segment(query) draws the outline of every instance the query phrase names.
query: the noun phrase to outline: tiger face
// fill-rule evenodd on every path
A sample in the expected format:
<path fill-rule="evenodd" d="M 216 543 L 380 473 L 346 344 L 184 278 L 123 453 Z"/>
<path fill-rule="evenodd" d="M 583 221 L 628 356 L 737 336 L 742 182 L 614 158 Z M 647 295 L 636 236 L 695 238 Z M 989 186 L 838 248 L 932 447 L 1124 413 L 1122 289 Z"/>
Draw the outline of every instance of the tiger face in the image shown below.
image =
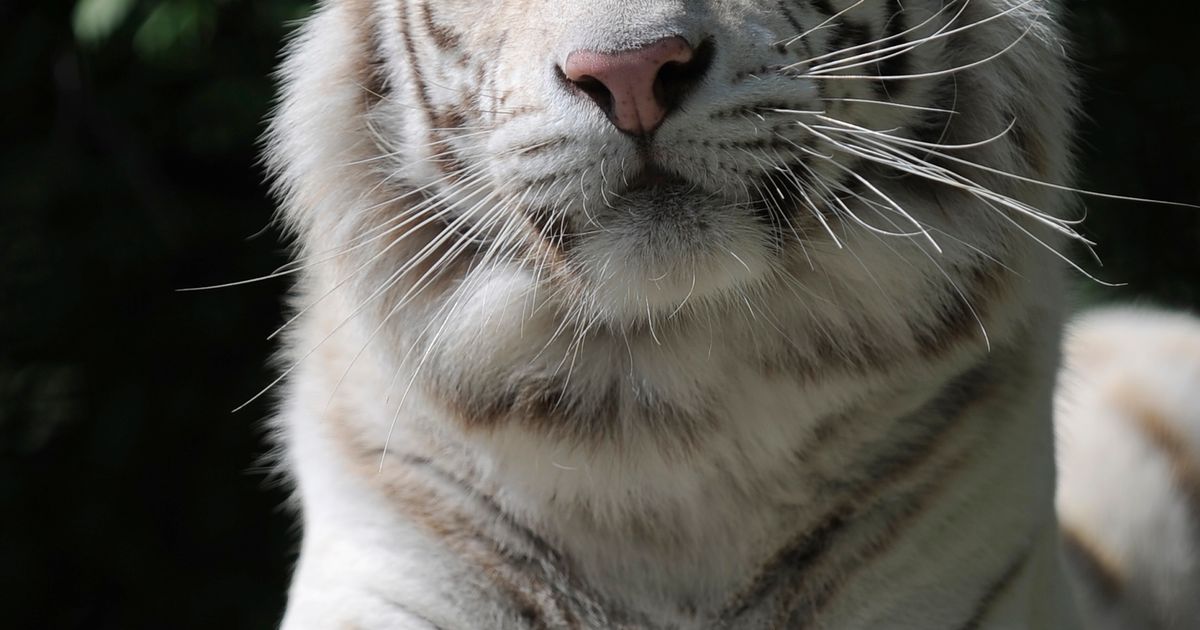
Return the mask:
<path fill-rule="evenodd" d="M 624 407 L 612 401 L 624 378 L 655 400 L 702 400 L 723 376 L 700 366 L 720 352 L 757 370 L 803 375 L 862 374 L 888 366 L 937 361 L 966 339 L 981 349 L 1028 317 L 1027 301 L 1051 302 L 1060 239 L 1072 235 L 1067 199 L 1055 185 L 1069 180 L 1073 87 L 1058 31 L 1046 1 L 1011 0 L 331 0 L 301 30 L 282 70 L 283 96 L 270 133 L 270 156 L 288 225 L 299 235 L 304 267 L 348 304 L 339 318 L 363 322 L 362 346 L 382 350 L 385 363 L 429 375 L 430 385 L 474 416 L 527 413 L 538 400 L 555 399 L 586 417 Z M 566 378 L 587 343 L 589 380 Z M 669 355 L 637 354 L 642 347 L 678 349 Z"/>
<path fill-rule="evenodd" d="M 952 87 L 936 75 L 947 69 L 945 50 L 957 27 L 988 28 L 968 23 L 964 3 L 872 1 L 849 2 L 390 2 L 377 36 L 381 41 L 380 97 L 404 102 L 384 134 L 399 143 L 398 156 L 412 185 L 426 186 L 454 200 L 450 220 L 491 241 L 536 240 L 555 264 L 549 277 L 569 286 L 573 301 L 595 305 L 605 318 L 619 319 L 673 311 L 685 300 L 733 294 L 737 288 L 767 281 L 773 270 L 792 266 L 803 245 L 838 247 L 838 224 L 859 219 L 882 232 L 910 234 L 921 229 L 920 218 L 897 211 L 847 207 L 856 196 L 890 206 L 885 194 L 872 195 L 861 155 L 841 148 L 837 139 L 853 135 L 869 153 L 869 133 L 901 130 L 905 138 L 938 141 L 954 108 Z"/>
<path fill-rule="evenodd" d="M 405 102 L 388 137 L 400 138 L 407 179 L 454 199 L 449 219 L 490 242 L 526 241 L 575 304 L 589 304 L 599 317 L 617 321 L 674 312 L 685 301 L 729 296 L 792 269 L 805 248 L 838 247 L 839 210 L 862 215 L 882 232 L 919 232 L 918 218 L 845 207 L 854 196 L 871 196 L 861 158 L 826 138 L 904 128 L 906 137 L 936 140 L 947 123 L 953 94 L 942 81 L 917 75 L 937 72 L 958 7 L 936 2 L 718 2 L 692 0 L 667 2 L 418 2 L 390 4 L 383 86 L 405 86 L 386 93 Z"/>

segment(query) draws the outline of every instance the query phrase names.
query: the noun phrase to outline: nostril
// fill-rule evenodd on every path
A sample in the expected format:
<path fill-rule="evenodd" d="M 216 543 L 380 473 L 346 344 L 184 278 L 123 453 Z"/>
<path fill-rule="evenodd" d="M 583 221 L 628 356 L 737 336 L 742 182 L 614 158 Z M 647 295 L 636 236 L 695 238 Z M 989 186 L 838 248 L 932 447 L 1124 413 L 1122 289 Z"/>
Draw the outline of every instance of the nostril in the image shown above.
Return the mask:
<path fill-rule="evenodd" d="M 683 37 L 668 37 L 637 48 L 610 52 L 591 50 L 578 50 L 569 54 L 564 65 L 558 68 L 559 75 L 574 91 L 588 96 L 618 129 L 630 135 L 641 136 L 653 133 L 706 71 L 711 59 L 711 45 L 706 44 L 696 51 Z"/>
<path fill-rule="evenodd" d="M 691 58 L 686 61 L 671 61 L 663 65 L 656 76 L 654 88 L 656 98 L 669 110 L 676 109 L 690 91 L 696 87 L 707 73 L 713 58 L 713 45 L 711 40 L 705 40 L 695 50 Z"/>
<path fill-rule="evenodd" d="M 577 79 L 567 79 L 568 83 L 581 92 L 593 100 L 605 115 L 610 118 L 614 115 L 613 108 L 613 94 L 601 81 L 593 77 L 585 75 Z"/>

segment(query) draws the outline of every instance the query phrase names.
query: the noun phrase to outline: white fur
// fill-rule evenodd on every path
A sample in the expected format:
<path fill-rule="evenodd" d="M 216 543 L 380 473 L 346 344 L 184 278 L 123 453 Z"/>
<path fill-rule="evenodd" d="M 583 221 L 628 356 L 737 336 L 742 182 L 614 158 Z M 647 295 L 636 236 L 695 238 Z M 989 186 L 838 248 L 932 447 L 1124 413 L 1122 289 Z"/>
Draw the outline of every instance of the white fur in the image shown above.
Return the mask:
<path fill-rule="evenodd" d="M 1200 532 L 1186 486 L 1181 487 L 1179 474 L 1186 474 L 1142 428 L 1149 414 L 1169 426 L 1180 450 L 1195 466 L 1200 460 L 1200 321 L 1187 316 L 1140 309 L 1124 309 L 1092 313 L 1074 323 L 1067 337 L 1065 366 L 1056 403 L 1056 426 L 1059 436 L 1058 460 L 1060 473 L 1058 510 L 1066 526 L 1085 536 L 1122 577 L 1121 592 L 1116 601 L 1097 601 L 1088 609 L 1093 615 L 1089 626 L 1100 629 L 1142 627 L 1180 629 L 1195 628 L 1200 618 Z M 1083 588 L 1085 598 L 1093 600 L 1096 596 Z"/>
<path fill-rule="evenodd" d="M 890 446 L 885 436 L 933 419 L 936 403 L 970 370 L 986 366 L 997 391 L 967 409 L 928 463 L 873 494 L 838 541 L 869 556 L 829 558 L 838 587 L 813 623 L 822 628 L 938 629 L 959 627 L 982 605 L 978 627 L 1068 630 L 1077 626 L 1057 552 L 1050 400 L 1058 343 L 1061 232 L 1071 201 L 1054 189 L 968 167 L 976 193 L 868 170 L 828 134 L 868 151 L 873 132 L 913 141 L 921 106 L 956 109 L 937 142 L 961 146 L 954 155 L 1029 179 L 1069 180 L 1072 83 L 1051 18 L 1039 3 L 973 0 L 948 9 L 937 0 L 903 2 L 911 39 L 928 38 L 906 54 L 911 74 L 900 107 L 860 102 L 881 98 L 864 79 L 822 79 L 821 68 L 849 76 L 865 70 L 819 65 L 834 36 L 809 2 L 790 2 L 818 59 L 787 72 L 756 70 L 781 61 L 774 44 L 801 36 L 771 0 L 582 1 L 516 0 L 436 2 L 439 18 L 457 26 L 460 46 L 487 53 L 487 85 L 424 32 L 415 0 L 328 1 L 301 31 L 282 69 L 283 97 L 268 139 L 285 221 L 297 237 L 302 273 L 280 437 L 304 512 L 304 544 L 284 628 L 522 628 L 528 625 L 506 599 L 502 566 L 482 570 L 470 553 L 531 550 L 521 530 L 531 530 L 571 561 L 572 574 L 608 606 L 660 627 L 704 628 L 786 543 L 852 496 L 867 454 Z M 617 133 L 593 104 L 564 87 L 552 71 L 573 49 L 621 50 L 669 35 L 716 43 L 713 66 L 647 149 L 654 160 L 694 185 L 667 199 L 653 192 L 611 197 L 641 158 L 634 143 Z M 745 173 L 764 174 L 797 155 L 752 144 L 766 136 L 811 157 L 813 176 L 835 181 L 862 167 L 864 200 L 848 197 L 834 226 L 800 212 L 787 242 L 776 248 L 748 205 L 761 193 Z M 554 378 L 585 420 L 616 410 L 611 427 L 529 426 L 518 416 L 481 429 L 464 426 L 458 405 L 497 400 Z M 451 498 L 421 509 L 464 516 L 484 532 L 470 541 L 422 525 L 407 494 L 429 486 Z M 577 227 L 580 240 L 569 255 L 538 239 L 522 211 L 540 202 Z M 798 111 L 826 107 L 820 93 L 840 100 L 841 125 L 800 113 L 715 117 L 720 111 L 779 98 Z M 433 460 L 494 500 L 496 516 L 444 478 L 414 478 L 405 457 Z M 947 349 L 923 335 L 965 303 L 974 318 Z M 377 44 L 390 92 L 368 106 L 361 69 Z M 877 32 L 888 24 L 885 1 L 829 3 Z M 925 486 L 938 488 L 926 506 L 891 533 L 889 497 L 923 496 Z M 478 95 L 461 129 L 434 129 L 431 114 Z M 487 245 L 476 265 L 457 267 L 445 252 L 474 239 Z M 430 214 L 453 225 L 442 249 L 421 247 Z M 741 627 L 770 627 L 774 615 L 769 598 L 736 619 Z M 836 448 L 817 448 L 825 424 L 844 415 Z M 441 163 L 449 150 L 462 165 L 452 186 Z M 983 597 L 1011 564 L 1018 569 L 990 600 Z M 964 24 L 980 24 L 954 40 L 940 34 Z M 1016 119 L 1027 142 L 1000 134 Z M 934 102 L 937 90 L 953 85 L 952 103 Z M 990 296 L 981 268 L 1002 278 Z M 405 266 L 427 254 L 431 272 Z M 550 611 L 553 603 L 538 591 L 529 597 Z"/>

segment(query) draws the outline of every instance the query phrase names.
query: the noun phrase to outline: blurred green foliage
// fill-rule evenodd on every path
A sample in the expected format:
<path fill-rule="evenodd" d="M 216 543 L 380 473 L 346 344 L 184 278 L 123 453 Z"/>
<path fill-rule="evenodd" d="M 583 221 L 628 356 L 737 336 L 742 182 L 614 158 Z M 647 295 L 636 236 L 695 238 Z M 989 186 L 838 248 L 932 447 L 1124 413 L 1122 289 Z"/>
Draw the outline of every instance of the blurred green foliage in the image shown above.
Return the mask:
<path fill-rule="evenodd" d="M 74 8 L 73 17 L 73 27 L 76 38 L 81 44 L 95 44 L 106 40 L 126 19 L 134 5 L 134 0 L 79 0 Z"/>
<path fill-rule="evenodd" d="M 257 140 L 272 97 L 270 74 L 288 22 L 308 13 L 311 3 L 292 0 L 44 0 L 38 3 L 0 3 L 2 75 L 7 85 L 0 148 L 0 453 L 0 559 L 0 619 L 10 628 L 268 628 L 278 621 L 296 541 L 282 493 L 262 472 L 264 402 L 233 416 L 230 411 L 270 381 L 266 335 L 280 323 L 282 281 L 207 293 L 179 293 L 175 290 L 262 275 L 284 261 L 278 234 L 268 227 L 271 207 L 257 162 Z M 1069 0 L 1070 20 L 1087 89 L 1081 147 L 1083 187 L 1119 194 L 1200 203 L 1200 63 L 1192 52 L 1200 4 Z M 1099 276 L 1126 286 L 1115 290 L 1080 281 L 1083 301 L 1143 300 L 1189 308 L 1200 307 L 1200 216 L 1194 210 L 1090 199 L 1088 230 L 1106 264 Z"/>

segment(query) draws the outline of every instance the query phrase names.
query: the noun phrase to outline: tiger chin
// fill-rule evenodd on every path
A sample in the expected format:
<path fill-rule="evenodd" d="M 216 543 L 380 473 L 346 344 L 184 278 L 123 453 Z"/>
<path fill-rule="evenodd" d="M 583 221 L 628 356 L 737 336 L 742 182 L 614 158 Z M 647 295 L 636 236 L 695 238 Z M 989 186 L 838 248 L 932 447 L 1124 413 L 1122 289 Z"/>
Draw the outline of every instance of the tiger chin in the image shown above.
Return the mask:
<path fill-rule="evenodd" d="M 1090 575 L 1123 586 L 1114 564 L 1098 564 L 1091 520 L 1062 537 L 1055 509 L 1055 443 L 1051 417 L 1068 257 L 1060 254 L 1075 235 L 1070 180 L 1075 87 L 1052 2 L 980 0 L 327 0 L 297 32 L 280 71 L 281 97 L 266 142 L 283 221 L 295 239 L 297 283 L 276 426 L 283 467 L 295 483 L 305 533 L 283 628 L 598 628 L 1083 629 L 1064 556 Z M 1123 599 L 1100 589 L 1094 601 L 1124 607 Z"/>

